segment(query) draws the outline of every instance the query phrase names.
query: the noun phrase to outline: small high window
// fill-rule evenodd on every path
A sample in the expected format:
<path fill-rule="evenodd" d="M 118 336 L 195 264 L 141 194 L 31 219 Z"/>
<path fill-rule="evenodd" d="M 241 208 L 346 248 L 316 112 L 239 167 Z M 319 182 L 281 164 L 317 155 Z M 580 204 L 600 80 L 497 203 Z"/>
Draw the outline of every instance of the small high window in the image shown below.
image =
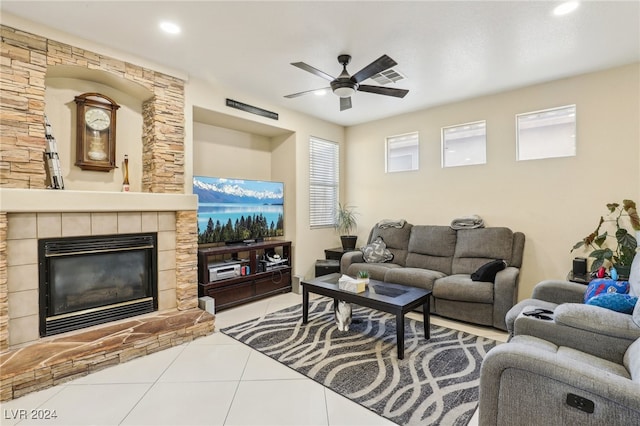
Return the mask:
<path fill-rule="evenodd" d="M 445 127 L 442 128 L 442 167 L 451 167 L 473 165 L 486 163 L 486 120 Z"/>
<path fill-rule="evenodd" d="M 528 160 L 572 156 L 576 156 L 576 105 L 570 105 L 561 107 L 519 114 L 516 116 L 517 136 L 517 160 Z"/>
<path fill-rule="evenodd" d="M 387 137 L 386 140 L 386 172 L 397 172 L 418 170 L 419 166 L 418 162 L 419 146 L 418 132 L 414 132 L 405 134 Z"/>

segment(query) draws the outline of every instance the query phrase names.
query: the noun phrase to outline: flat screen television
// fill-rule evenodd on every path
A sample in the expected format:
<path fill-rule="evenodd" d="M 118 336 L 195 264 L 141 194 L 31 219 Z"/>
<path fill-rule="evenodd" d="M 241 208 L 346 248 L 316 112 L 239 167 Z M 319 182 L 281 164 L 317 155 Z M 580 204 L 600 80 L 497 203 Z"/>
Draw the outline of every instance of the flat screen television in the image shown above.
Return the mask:
<path fill-rule="evenodd" d="M 268 237 L 278 237 L 284 235 L 284 183 L 267 181 L 232 179 L 201 176 L 193 176 L 193 193 L 198 196 L 198 244 L 227 243 L 236 243 L 247 242 L 251 240 L 259 241 Z"/>

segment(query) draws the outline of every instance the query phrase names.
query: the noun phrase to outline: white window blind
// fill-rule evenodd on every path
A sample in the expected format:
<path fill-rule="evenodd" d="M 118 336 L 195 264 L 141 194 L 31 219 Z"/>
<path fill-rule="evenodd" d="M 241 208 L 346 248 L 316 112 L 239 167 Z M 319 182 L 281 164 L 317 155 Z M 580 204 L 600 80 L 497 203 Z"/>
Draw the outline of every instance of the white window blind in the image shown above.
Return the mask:
<path fill-rule="evenodd" d="M 310 205 L 310 227 L 321 227 L 334 226 L 334 221 L 335 209 L 338 203 L 339 177 L 339 145 L 336 143 L 312 137 L 310 140 L 310 176 L 309 183 Z"/>

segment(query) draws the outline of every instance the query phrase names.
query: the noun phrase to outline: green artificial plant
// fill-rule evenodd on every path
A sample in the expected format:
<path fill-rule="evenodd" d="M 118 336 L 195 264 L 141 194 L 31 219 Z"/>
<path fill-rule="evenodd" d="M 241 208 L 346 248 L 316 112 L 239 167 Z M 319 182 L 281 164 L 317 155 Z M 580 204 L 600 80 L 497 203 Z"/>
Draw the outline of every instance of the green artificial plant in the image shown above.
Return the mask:
<path fill-rule="evenodd" d="M 343 205 L 339 203 L 336 209 L 334 227 L 338 234 L 342 236 L 351 235 L 353 231 L 357 228 L 357 220 L 356 215 L 355 208 L 347 205 Z"/>
<path fill-rule="evenodd" d="M 636 209 L 636 203 L 631 200 L 623 200 L 622 205 L 615 203 L 606 204 L 609 212 L 606 216 L 601 216 L 597 228 L 591 233 L 575 244 L 571 251 L 584 247 L 594 249 L 588 256 L 593 259 L 590 270 L 594 272 L 602 266 L 612 265 L 616 267 L 628 268 L 632 263 L 637 245 L 637 240 L 626 228 L 627 220 L 634 231 L 640 230 L 640 218 Z M 615 234 L 610 234 L 608 230 L 601 231 L 604 225 L 615 229 Z M 608 243 L 614 239 L 616 244 L 609 247 Z"/>

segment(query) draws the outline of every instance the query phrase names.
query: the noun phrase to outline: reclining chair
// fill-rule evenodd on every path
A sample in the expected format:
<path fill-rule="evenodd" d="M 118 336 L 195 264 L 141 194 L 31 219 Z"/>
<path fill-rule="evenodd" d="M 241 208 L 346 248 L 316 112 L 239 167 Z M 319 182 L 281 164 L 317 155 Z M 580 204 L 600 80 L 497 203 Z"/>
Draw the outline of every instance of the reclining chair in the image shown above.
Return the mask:
<path fill-rule="evenodd" d="M 612 310 L 584 304 L 583 299 L 586 285 L 565 281 L 548 280 L 541 282 L 534 287 L 532 298 L 521 301 L 509 310 L 505 318 L 511 341 L 516 336 L 525 335 L 537 337 L 559 346 L 567 346 L 594 356 L 620 364 L 628 347 L 640 337 L 640 327 L 634 321 L 632 315 L 616 312 Z"/>
<path fill-rule="evenodd" d="M 598 425 L 640 425 L 640 337 L 627 347 L 620 363 L 595 356 L 565 345 L 557 345 L 536 337 L 517 335 L 507 343 L 499 345 L 488 352 L 481 366 L 479 398 L 479 425 L 532 425 L 549 426 L 579 425 L 583 426 Z"/>

